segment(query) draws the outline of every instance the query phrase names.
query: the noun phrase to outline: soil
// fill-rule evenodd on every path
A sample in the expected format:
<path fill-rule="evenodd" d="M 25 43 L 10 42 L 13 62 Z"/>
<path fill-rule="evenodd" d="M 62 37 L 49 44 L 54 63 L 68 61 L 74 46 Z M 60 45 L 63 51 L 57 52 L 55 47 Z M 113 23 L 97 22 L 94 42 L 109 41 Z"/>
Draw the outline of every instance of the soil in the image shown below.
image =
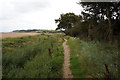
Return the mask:
<path fill-rule="evenodd" d="M 67 40 L 65 38 L 65 42 L 63 43 L 64 53 L 64 57 L 63 70 L 62 68 L 63 72 L 63 78 L 73 78 L 72 71 L 71 73 L 70 66 L 70 50 L 68 45 L 66 45 Z"/>

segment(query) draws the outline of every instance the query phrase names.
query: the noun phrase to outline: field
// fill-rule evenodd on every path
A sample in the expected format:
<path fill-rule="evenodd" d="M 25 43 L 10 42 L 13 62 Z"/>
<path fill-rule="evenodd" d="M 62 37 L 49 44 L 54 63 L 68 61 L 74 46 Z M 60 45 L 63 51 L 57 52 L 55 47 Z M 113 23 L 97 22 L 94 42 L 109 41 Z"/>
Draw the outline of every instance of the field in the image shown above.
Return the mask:
<path fill-rule="evenodd" d="M 64 72 L 69 72 L 66 70 L 66 65 L 70 65 L 71 75 L 73 75 L 72 78 L 117 78 L 118 76 L 118 64 L 118 52 L 116 44 L 112 45 L 108 45 L 107 43 L 101 43 L 97 41 L 89 41 L 81 40 L 78 38 L 74 37 L 66 36 L 62 33 L 52 33 L 50 34 L 45 33 L 39 34 L 32 36 L 30 35 L 29 37 L 28 35 L 22 36 L 22 35 L 10 38 L 3 38 L 2 41 L 2 77 L 5 78 L 62 78 Z M 68 46 L 69 46 L 70 52 L 67 50 L 67 54 L 69 53 L 70 55 L 66 55 L 69 56 L 70 56 L 70 62 L 67 56 L 67 58 L 69 63 L 68 63 L 65 65 L 63 65 L 65 61 L 65 52 L 64 52 L 66 48 L 62 48 L 66 46 L 62 46 L 63 42 L 66 42 Z M 65 66 L 64 69 L 63 68 L 62 70 L 63 66 Z M 68 70 L 69 68 L 69 66 L 67 66 Z"/>
<path fill-rule="evenodd" d="M 62 44 L 64 40 L 62 39 L 63 35 L 55 34 L 54 36 L 45 34 L 41 34 L 41 35 L 32 36 L 28 36 L 15 38 L 4 38 L 2 42 L 3 45 L 2 46 L 3 50 L 2 55 L 2 63 L 3 61 L 2 69 L 3 75 L 2 73 L 3 78 L 58 78 L 62 77 L 62 71 L 63 55 L 63 51 Z"/>
<path fill-rule="evenodd" d="M 11 32 L 9 33 L 0 33 L 1 36 L 2 34 L 2 38 L 10 38 L 19 37 L 28 36 L 39 35 L 41 33 L 19 33 Z M 1 37 L 0 36 L 0 38 L 1 38 Z"/>

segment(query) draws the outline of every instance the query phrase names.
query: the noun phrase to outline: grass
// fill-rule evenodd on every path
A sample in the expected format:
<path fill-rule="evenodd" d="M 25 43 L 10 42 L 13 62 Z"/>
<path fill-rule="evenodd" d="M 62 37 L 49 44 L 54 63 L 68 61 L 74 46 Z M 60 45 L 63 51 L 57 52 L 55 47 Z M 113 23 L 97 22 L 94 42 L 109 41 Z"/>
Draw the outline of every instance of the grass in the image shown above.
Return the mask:
<path fill-rule="evenodd" d="M 62 65 L 64 58 L 62 43 L 64 42 L 64 35 L 58 34 L 41 34 L 43 35 L 30 36 L 15 38 L 6 38 L 2 40 L 3 49 L 2 50 L 2 68 L 3 78 L 61 78 L 62 76 Z M 109 72 L 110 70 L 111 77 L 118 77 L 118 53 L 117 49 L 116 44 L 112 45 L 106 44 L 108 43 L 103 43 L 91 41 L 84 41 L 77 38 L 66 36 L 66 40 L 67 38 L 68 40 L 67 44 L 70 46 L 70 60 L 71 64 L 70 68 L 75 79 L 76 78 L 105 78 L 106 71 L 105 64 L 107 64 L 108 68 Z"/>
<path fill-rule="evenodd" d="M 9 52 L 13 51 L 17 48 L 20 48 L 24 46 L 32 43 L 33 42 L 35 41 L 33 40 L 39 39 L 35 36 L 27 36 L 25 37 L 12 38 L 8 38 L 2 39 L 2 46 L 3 54 Z"/>
<path fill-rule="evenodd" d="M 51 35 L 45 34 L 43 35 L 31 36 L 27 37 L 15 38 L 9 38 L 3 39 L 3 57 L 2 62 L 3 60 L 3 67 L 2 65 L 3 73 L 3 78 L 61 78 L 62 76 L 62 65 L 64 57 L 63 52 L 62 44 L 64 40 L 61 38 L 64 36 L 57 34 Z M 10 52 L 9 48 L 13 48 L 12 49 Z"/>
<path fill-rule="evenodd" d="M 102 43 L 92 41 L 86 42 L 77 38 L 70 37 L 67 44 L 70 46 L 71 57 L 70 59 L 71 65 L 70 67 L 75 78 L 105 78 L 106 71 L 105 64 L 107 64 L 108 68 L 108 69 L 110 72 L 112 78 L 117 77 L 118 77 L 118 55 L 117 46 L 113 45 L 111 46 L 105 43 L 100 44 Z"/>

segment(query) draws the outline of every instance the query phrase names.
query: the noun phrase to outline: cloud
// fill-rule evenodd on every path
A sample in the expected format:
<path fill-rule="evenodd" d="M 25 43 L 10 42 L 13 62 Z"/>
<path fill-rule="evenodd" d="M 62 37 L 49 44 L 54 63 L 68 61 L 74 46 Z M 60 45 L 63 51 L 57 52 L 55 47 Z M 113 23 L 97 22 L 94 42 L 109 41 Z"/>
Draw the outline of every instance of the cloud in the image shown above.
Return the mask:
<path fill-rule="evenodd" d="M 26 0 L 1 0 L 0 3 L 0 13 L 1 11 L 0 15 L 0 19 L 4 20 L 7 19 L 11 19 L 16 17 L 22 14 L 34 11 L 39 10 L 40 10 L 44 9 L 50 5 L 48 0 L 28 0 L 30 1 Z"/>
<path fill-rule="evenodd" d="M 0 0 L 0 29 L 1 27 L 0 32 L 9 31 L 11 31 L 17 29 L 55 29 L 57 26 L 54 21 L 55 19 L 59 18 L 60 14 L 69 12 L 73 12 L 77 14 L 80 14 L 80 10 L 81 10 L 80 6 L 75 3 L 79 1 L 77 0 Z"/>
<path fill-rule="evenodd" d="M 13 2 L 12 3 L 14 4 L 16 11 L 25 12 L 33 11 L 36 10 L 40 9 L 40 10 L 44 8 L 44 9 L 50 5 L 49 2 L 49 0 L 28 0 L 30 1 L 26 0 L 18 0 L 20 1 L 16 0 Z"/>

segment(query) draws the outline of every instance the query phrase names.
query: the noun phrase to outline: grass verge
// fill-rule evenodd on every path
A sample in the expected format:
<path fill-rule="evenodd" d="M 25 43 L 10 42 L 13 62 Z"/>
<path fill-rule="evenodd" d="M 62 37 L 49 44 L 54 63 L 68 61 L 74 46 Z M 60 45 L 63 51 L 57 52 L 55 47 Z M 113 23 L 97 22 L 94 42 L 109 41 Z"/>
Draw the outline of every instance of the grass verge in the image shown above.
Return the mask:
<path fill-rule="evenodd" d="M 108 69 L 110 73 L 110 77 L 114 78 L 118 77 L 118 55 L 117 46 L 115 47 L 114 45 L 110 46 L 107 45 L 109 44 L 105 44 L 105 43 L 101 45 L 101 43 L 92 41 L 88 42 L 83 41 L 77 38 L 70 37 L 67 43 L 70 47 L 71 57 L 70 59 L 71 65 L 70 67 L 75 78 L 106 78 L 107 76 L 105 64 L 106 64 Z"/>

